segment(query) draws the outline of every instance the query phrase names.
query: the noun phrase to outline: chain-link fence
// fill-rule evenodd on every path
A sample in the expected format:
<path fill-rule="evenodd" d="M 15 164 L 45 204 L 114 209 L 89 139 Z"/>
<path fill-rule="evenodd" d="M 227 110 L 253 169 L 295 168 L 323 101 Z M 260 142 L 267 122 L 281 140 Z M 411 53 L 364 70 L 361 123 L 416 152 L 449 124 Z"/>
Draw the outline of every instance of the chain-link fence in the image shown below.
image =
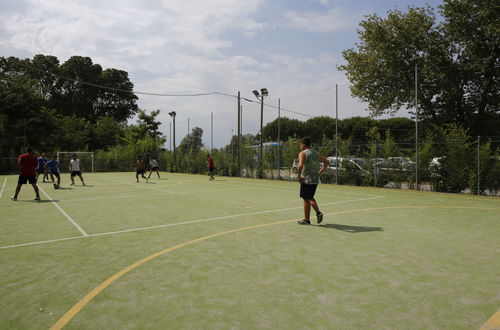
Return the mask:
<path fill-rule="evenodd" d="M 378 141 L 366 144 L 354 144 L 342 140 L 338 145 L 338 154 L 334 143 L 312 146 L 329 159 L 330 165 L 321 178 L 322 183 L 436 191 L 500 196 L 500 138 L 483 138 L 479 137 L 473 140 L 451 138 L 444 141 L 425 140 L 418 145 L 418 166 L 414 143 L 396 143 L 392 141 Z M 299 139 L 290 139 L 283 143 L 264 147 L 262 158 L 258 148 L 252 147 L 231 148 L 213 150 L 211 154 L 215 162 L 217 176 L 228 176 L 285 180 L 297 180 Z M 157 158 L 161 171 L 201 174 L 207 174 L 207 151 L 191 152 L 184 152 L 180 149 L 173 151 L 144 151 L 127 149 L 121 150 L 95 152 L 92 160 L 88 154 L 82 160 L 84 172 L 91 172 L 91 160 L 95 172 L 135 172 L 136 157 L 140 156 L 148 165 L 150 156 Z M 0 169 L 3 174 L 16 174 L 16 158 L 0 158 Z M 62 172 L 67 170 L 67 164 L 59 164 Z"/>

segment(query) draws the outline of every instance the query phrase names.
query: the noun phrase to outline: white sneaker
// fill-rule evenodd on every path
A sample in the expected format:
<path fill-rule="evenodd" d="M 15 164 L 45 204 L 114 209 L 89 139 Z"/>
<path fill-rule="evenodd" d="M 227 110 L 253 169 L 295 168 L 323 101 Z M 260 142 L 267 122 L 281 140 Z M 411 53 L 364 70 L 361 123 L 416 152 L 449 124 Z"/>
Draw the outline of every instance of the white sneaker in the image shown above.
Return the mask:
<path fill-rule="evenodd" d="M 13 201 L 17 201 L 18 200 L 17 197 L 13 196 L 11 196 L 11 200 Z"/>

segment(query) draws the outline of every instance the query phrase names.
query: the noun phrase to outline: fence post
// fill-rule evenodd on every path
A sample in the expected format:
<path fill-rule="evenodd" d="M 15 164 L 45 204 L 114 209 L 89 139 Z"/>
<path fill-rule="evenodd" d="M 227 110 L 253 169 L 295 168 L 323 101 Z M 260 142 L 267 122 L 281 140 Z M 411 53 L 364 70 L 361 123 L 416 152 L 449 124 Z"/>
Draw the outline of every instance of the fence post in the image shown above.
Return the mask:
<path fill-rule="evenodd" d="M 480 193 L 480 136 L 478 136 L 477 139 L 477 194 L 479 197 Z"/>

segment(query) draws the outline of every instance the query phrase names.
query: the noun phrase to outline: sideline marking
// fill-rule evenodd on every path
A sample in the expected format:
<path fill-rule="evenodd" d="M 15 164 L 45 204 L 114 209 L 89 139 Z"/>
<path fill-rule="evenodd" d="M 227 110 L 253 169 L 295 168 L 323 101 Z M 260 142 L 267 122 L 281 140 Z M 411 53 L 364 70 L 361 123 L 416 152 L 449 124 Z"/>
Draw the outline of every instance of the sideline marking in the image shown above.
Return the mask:
<path fill-rule="evenodd" d="M 40 187 L 38 187 L 48 198 L 59 211 L 74 225 L 83 236 L 88 236 L 88 234 L 71 218 L 49 195 Z"/>
<path fill-rule="evenodd" d="M 175 250 L 203 241 L 209 239 L 237 232 L 283 224 L 297 221 L 297 219 L 292 219 L 269 223 L 262 224 L 239 228 L 212 234 L 178 244 L 169 248 L 162 250 L 142 259 L 141 259 L 117 272 L 108 278 L 87 294 L 67 311 L 55 324 L 50 327 L 50 330 L 57 330 L 61 329 L 71 321 L 91 300 L 117 280 L 134 269 L 151 260 Z M 369 208 L 348 210 L 324 214 L 327 215 L 335 215 L 366 211 L 371 211 L 389 209 L 393 209 L 412 208 L 416 209 L 425 208 L 462 209 L 498 209 L 496 208 L 470 207 L 456 207 L 434 206 L 389 206 L 387 207 Z M 490 320 L 496 321 L 495 315 Z"/>
<path fill-rule="evenodd" d="M 166 224 L 146 227 L 129 229 L 122 230 L 118 231 L 99 233 L 82 236 L 71 237 L 58 239 L 27 243 L 24 243 L 6 246 L 1 246 L 0 249 L 4 249 L 11 248 L 34 245 L 77 239 L 88 237 L 93 237 L 109 235 L 139 231 L 182 225 L 203 222 L 232 218 L 243 216 L 254 215 L 284 211 L 296 209 L 301 209 L 302 206 L 296 207 L 282 209 L 268 210 L 249 213 L 245 213 L 233 215 L 223 216 L 187 221 L 183 222 Z M 350 202 L 360 201 L 379 198 L 384 197 L 382 196 L 380 197 L 373 197 L 365 199 L 349 200 L 322 204 L 321 206 L 338 204 Z"/>
<path fill-rule="evenodd" d="M 0 191 L 0 199 L 1 199 L 4 189 L 5 186 L 7 181 L 7 178 L 5 178 L 4 182 Z"/>
<path fill-rule="evenodd" d="M 500 310 L 499 310 L 479 329 L 482 330 L 491 330 L 500 329 Z"/>

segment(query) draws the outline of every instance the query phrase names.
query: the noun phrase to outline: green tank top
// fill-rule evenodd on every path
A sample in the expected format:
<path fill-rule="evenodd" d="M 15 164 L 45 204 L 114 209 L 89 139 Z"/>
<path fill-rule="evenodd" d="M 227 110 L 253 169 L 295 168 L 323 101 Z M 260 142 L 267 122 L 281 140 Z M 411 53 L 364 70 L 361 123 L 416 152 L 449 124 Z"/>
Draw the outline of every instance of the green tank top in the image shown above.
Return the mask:
<path fill-rule="evenodd" d="M 319 184 L 319 174 L 318 174 L 320 167 L 320 154 L 312 149 L 307 149 L 303 151 L 305 152 L 306 158 L 303 168 L 302 175 L 304 178 L 304 184 Z"/>

